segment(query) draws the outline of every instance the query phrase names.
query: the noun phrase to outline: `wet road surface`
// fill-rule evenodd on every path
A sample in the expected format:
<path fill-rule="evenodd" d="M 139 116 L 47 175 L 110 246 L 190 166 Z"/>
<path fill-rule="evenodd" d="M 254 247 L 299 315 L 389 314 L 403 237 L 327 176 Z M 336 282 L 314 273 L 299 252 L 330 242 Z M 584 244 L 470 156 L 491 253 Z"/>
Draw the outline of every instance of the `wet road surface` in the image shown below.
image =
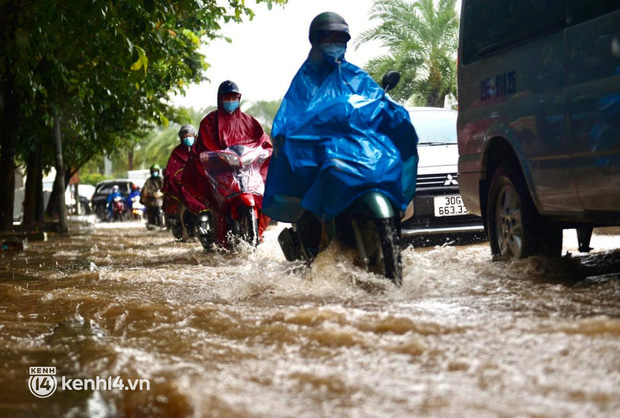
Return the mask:
<path fill-rule="evenodd" d="M 556 261 L 535 258 L 507 263 L 492 263 L 487 243 L 454 247 L 409 248 L 403 252 L 404 284 L 400 290 L 354 266 L 343 249 L 330 248 L 310 267 L 285 261 L 276 242 L 278 228 L 267 230 L 265 242 L 256 249 L 242 248 L 231 254 L 204 254 L 198 243 L 176 243 L 167 232 L 148 231 L 139 223 L 72 227 L 72 237 L 51 236 L 47 243 L 29 243 L 24 253 L 0 253 L 0 416 L 220 416 L 224 417 L 411 416 L 497 417 L 512 416 L 620 416 L 620 254 L 617 236 L 593 236 L 591 247 L 604 248 L 585 257 L 576 253 L 576 240 L 566 239 L 565 249 L 573 254 Z M 58 388 L 48 398 L 37 399 L 28 388 L 31 366 L 55 366 Z M 61 386 L 61 379 L 96 379 L 125 381 L 114 389 L 82 390 Z M 149 386 L 127 391 L 129 379 L 138 379 Z"/>

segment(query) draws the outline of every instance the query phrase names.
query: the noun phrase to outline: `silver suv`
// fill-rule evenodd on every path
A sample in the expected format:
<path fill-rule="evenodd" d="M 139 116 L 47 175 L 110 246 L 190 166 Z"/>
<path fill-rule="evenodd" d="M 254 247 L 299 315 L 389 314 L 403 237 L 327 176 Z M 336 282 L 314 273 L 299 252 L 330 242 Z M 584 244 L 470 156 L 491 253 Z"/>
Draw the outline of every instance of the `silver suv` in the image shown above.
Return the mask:
<path fill-rule="evenodd" d="M 413 215 L 401 223 L 402 237 L 422 237 L 425 241 L 431 236 L 444 237 L 451 240 L 470 239 L 484 231 L 480 217 L 469 214 L 461 199 L 458 184 L 457 163 L 458 157 L 456 128 L 457 112 L 450 109 L 427 107 L 415 107 L 408 110 L 419 140 L 417 149 L 419 156 L 416 195 L 412 203 Z"/>

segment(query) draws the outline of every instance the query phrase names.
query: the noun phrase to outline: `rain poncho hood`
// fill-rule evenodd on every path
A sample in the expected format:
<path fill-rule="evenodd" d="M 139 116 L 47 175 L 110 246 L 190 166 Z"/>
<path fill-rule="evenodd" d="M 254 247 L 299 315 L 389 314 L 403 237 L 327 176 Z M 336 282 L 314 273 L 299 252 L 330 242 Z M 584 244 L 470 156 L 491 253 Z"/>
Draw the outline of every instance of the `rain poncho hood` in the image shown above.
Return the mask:
<path fill-rule="evenodd" d="M 418 156 L 416 147 L 417 137 L 406 110 L 388 97 L 370 76 L 360 68 L 345 61 L 338 64 L 317 63 L 311 58 L 316 52 L 316 46 L 295 76 L 275 118 L 272 130 L 275 150 L 270 164 L 262 210 L 270 217 L 285 222 L 295 222 L 305 209 L 326 221 L 340 214 L 360 196 L 370 191 L 380 191 L 390 198 L 394 206 L 404 211 L 415 192 Z"/>
<path fill-rule="evenodd" d="M 195 151 L 198 153 L 205 151 L 212 151 L 224 149 L 232 145 L 262 144 L 268 142 L 268 138 L 259 122 L 251 116 L 242 112 L 238 107 L 234 112 L 229 113 L 223 109 L 222 100 L 221 95 L 218 99 L 218 110 L 211 112 L 201 121 L 199 129 L 199 136 L 195 146 Z"/>
<path fill-rule="evenodd" d="M 187 163 L 195 154 L 193 147 L 189 147 L 181 143 L 175 147 L 163 172 L 164 176 L 164 185 L 162 190 L 168 198 L 175 199 L 185 206 L 193 213 L 197 213 L 205 209 L 205 206 L 189 194 L 183 185 L 182 178 L 185 167 Z M 167 208 L 173 205 L 166 205 Z"/>

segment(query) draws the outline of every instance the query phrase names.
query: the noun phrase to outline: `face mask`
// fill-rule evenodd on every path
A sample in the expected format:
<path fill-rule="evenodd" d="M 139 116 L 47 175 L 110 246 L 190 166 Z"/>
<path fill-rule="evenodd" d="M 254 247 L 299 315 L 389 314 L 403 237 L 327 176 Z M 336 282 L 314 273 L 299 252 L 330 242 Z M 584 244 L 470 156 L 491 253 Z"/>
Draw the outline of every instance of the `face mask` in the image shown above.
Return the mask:
<path fill-rule="evenodd" d="M 152 177 L 156 177 L 155 178 L 159 177 L 159 172 L 155 171 L 157 172 L 153 172 L 152 175 Z"/>
<path fill-rule="evenodd" d="M 222 103 L 225 110 L 229 113 L 233 113 L 239 106 L 239 101 L 223 101 Z"/>
<path fill-rule="evenodd" d="M 190 147 L 194 144 L 195 140 L 195 137 L 191 136 L 187 137 L 184 137 L 182 140 L 183 144 L 189 147 Z"/>
<path fill-rule="evenodd" d="M 346 44 L 336 43 L 328 43 L 326 44 L 320 44 L 321 49 L 322 49 L 327 57 L 335 61 L 339 61 L 343 58 L 346 51 Z"/>

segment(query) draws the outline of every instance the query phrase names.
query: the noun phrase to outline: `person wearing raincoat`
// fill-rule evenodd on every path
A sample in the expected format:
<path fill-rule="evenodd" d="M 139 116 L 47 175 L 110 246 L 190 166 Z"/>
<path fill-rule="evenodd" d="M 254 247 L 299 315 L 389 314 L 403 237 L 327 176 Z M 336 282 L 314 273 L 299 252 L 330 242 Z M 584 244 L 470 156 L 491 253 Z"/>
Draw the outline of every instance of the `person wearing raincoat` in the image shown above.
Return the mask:
<path fill-rule="evenodd" d="M 256 145 L 271 150 L 272 146 L 269 137 L 264 131 L 260 123 L 253 117 L 241 111 L 240 107 L 241 93 L 237 84 L 227 79 L 219 85 L 217 96 L 217 110 L 211 112 L 204 117 L 199 126 L 198 138 L 194 147 L 195 154 L 188 162 L 182 176 L 182 182 L 188 194 L 206 207 L 212 209 L 216 208 L 214 197 L 207 195 L 207 185 L 208 179 L 200 159 L 200 152 L 222 150 L 233 145 Z M 225 245 L 226 239 L 226 227 L 225 214 L 216 214 L 218 226 L 218 240 L 221 245 Z M 269 223 L 269 219 L 261 213 L 259 217 L 259 234 L 262 238 L 262 233 Z M 261 173 L 264 181 L 266 179 L 269 157 L 261 167 Z"/>
<path fill-rule="evenodd" d="M 187 240 L 193 234 L 194 216 L 207 208 L 185 191 L 182 181 L 182 177 L 185 166 L 190 159 L 195 153 L 194 149 L 196 140 L 198 134 L 196 128 L 190 124 L 185 124 L 179 130 L 178 135 L 180 143 L 174 148 L 164 169 L 164 184 L 161 191 L 165 194 L 164 207 L 164 211 L 167 217 L 177 217 L 182 227 L 182 240 Z"/>
<path fill-rule="evenodd" d="M 315 17 L 311 23 L 309 33 L 311 48 L 308 57 L 296 74 L 283 100 L 273 123 L 272 133 L 274 151 L 268 174 L 262 210 L 271 218 L 285 222 L 297 222 L 310 212 L 319 220 L 324 222 L 334 218 L 360 196 L 370 190 L 379 190 L 391 199 L 394 206 L 404 211 L 415 193 L 418 159 L 416 134 L 406 109 L 389 98 L 381 87 L 363 70 L 345 60 L 346 47 L 350 37 L 348 23 L 339 15 L 332 12 L 324 12 Z"/>
<path fill-rule="evenodd" d="M 157 164 L 153 164 L 150 168 L 150 177 L 145 182 L 141 190 L 140 201 L 146 208 L 147 218 L 147 224 L 156 225 L 156 211 L 158 207 L 161 207 L 162 203 L 162 198 L 157 196 L 160 193 L 163 186 L 163 180 L 160 174 L 161 167 Z"/>
<path fill-rule="evenodd" d="M 131 191 L 125 200 L 125 206 L 130 216 L 133 216 L 134 203 L 135 203 L 139 202 L 141 195 L 140 187 L 138 185 L 134 184 L 131 187 Z M 142 218 L 142 214 L 141 213 L 140 219 Z M 142 208 L 142 213 L 144 209 L 145 208 Z"/>
<path fill-rule="evenodd" d="M 114 211 L 113 206 L 114 202 L 117 197 L 121 197 L 122 199 L 122 195 L 119 190 L 119 186 L 118 185 L 114 185 L 112 189 L 112 192 L 108 195 L 106 199 L 107 206 L 107 218 L 108 220 L 112 220 Z"/>

